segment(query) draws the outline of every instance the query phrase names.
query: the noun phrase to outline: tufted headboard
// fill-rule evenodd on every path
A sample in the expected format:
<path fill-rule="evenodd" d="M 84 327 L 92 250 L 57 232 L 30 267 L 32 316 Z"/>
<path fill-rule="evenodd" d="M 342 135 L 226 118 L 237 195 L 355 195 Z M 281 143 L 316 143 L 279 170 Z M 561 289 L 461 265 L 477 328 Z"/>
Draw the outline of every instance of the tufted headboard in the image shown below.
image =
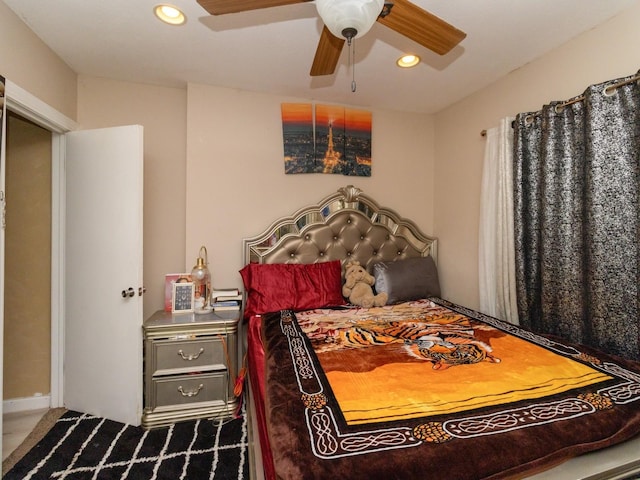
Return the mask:
<path fill-rule="evenodd" d="M 348 185 L 314 205 L 303 208 L 292 215 L 278 220 L 262 233 L 254 237 L 243 240 L 244 263 L 312 263 L 339 259 L 344 263 L 350 260 L 357 260 L 370 271 L 374 263 L 381 261 L 391 261 L 405 258 L 431 255 L 437 263 L 437 240 L 422 233 L 415 223 L 399 216 L 395 211 L 382 207 L 356 187 Z"/>

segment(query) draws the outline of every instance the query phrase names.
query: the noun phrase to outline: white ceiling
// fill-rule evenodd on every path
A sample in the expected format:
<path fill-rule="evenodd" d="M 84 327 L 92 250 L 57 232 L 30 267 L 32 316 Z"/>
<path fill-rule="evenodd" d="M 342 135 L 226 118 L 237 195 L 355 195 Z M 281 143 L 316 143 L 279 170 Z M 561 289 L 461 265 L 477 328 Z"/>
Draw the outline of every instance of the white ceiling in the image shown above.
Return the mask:
<path fill-rule="evenodd" d="M 378 23 L 355 43 L 355 78 L 358 91 L 351 93 L 352 71 L 348 65 L 349 55 L 345 44 L 335 75 L 311 78 L 309 72 L 322 26 L 313 2 L 214 17 L 208 15 L 195 0 L 167 0 L 183 10 L 189 20 L 181 27 L 164 25 L 153 16 L 153 8 L 160 0 L 3 0 L 15 13 L 77 73 L 128 81 L 182 87 L 188 82 L 207 84 L 363 107 L 433 113 L 459 100 L 583 32 L 611 18 L 638 1 L 630 0 L 414 0 L 415 4 L 437 15 L 467 33 L 467 39 L 442 58 Z M 406 51 L 423 57 L 423 63 L 412 69 L 402 70 L 395 66 L 395 60 Z"/>

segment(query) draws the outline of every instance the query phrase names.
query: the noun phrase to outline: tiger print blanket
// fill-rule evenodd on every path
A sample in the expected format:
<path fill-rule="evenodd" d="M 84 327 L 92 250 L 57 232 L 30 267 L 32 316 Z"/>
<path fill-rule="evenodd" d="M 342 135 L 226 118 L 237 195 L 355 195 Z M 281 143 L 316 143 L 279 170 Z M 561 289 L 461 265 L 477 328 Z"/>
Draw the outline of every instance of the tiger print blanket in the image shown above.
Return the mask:
<path fill-rule="evenodd" d="M 266 415 L 276 473 L 281 479 L 326 478 L 420 478 L 490 479 L 507 478 L 542 469 L 572 456 L 620 442 L 640 433 L 640 366 L 579 346 L 562 343 L 436 298 L 376 308 L 323 309 L 301 312 L 281 311 L 262 318 L 266 360 Z"/>

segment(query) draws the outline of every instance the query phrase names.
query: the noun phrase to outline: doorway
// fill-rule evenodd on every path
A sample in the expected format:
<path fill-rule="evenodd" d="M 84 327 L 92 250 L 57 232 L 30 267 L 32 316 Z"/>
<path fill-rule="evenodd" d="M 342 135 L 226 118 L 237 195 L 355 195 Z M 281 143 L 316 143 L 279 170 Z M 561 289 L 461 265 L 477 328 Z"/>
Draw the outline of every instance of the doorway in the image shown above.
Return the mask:
<path fill-rule="evenodd" d="M 63 263 L 65 254 L 64 231 L 64 196 L 65 186 L 64 167 L 65 149 L 64 134 L 78 128 L 75 122 L 40 100 L 18 85 L 5 78 L 4 101 L 8 112 L 13 112 L 50 132 L 51 146 L 51 231 L 49 237 L 51 241 L 50 265 L 51 271 L 50 301 L 51 315 L 51 335 L 49 344 L 51 349 L 50 390 L 49 398 L 41 396 L 45 407 L 61 407 L 63 403 L 62 395 L 64 339 L 63 325 L 65 292 Z M 5 151 L 0 154 L 1 165 L 0 174 L 0 205 L 4 207 L 5 170 Z M 4 288 L 6 281 L 3 268 L 0 272 L 0 304 L 4 305 Z M 5 262 L 5 229 L 0 234 L 0 261 Z M 0 327 L 4 333 L 4 306 L 0 310 Z M 42 404 L 29 406 L 37 410 Z M 0 342 L 0 348 L 4 349 L 4 342 Z M 4 363 L 4 354 L 0 357 Z M 4 365 L 0 371 L 4 373 Z M 35 400 L 40 397 L 30 397 Z M 5 406 L 3 401 L 3 411 Z"/>
<path fill-rule="evenodd" d="M 50 404 L 51 382 L 51 314 L 52 190 L 52 133 L 15 113 L 8 112 L 7 118 L 6 159 L 6 193 L 7 199 L 5 241 L 4 334 L 3 363 L 3 412 L 48 408 Z"/>

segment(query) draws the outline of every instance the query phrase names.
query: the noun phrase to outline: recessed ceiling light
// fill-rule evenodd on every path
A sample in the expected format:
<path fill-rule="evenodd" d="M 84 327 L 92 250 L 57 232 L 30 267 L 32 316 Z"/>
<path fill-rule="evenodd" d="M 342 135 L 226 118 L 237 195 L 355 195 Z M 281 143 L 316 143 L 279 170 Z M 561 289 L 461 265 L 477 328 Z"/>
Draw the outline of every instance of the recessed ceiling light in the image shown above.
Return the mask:
<path fill-rule="evenodd" d="M 405 68 L 409 68 L 415 66 L 419 63 L 420 63 L 420 57 L 416 55 L 410 54 L 406 55 L 404 55 L 398 59 L 396 63 L 400 67 Z"/>
<path fill-rule="evenodd" d="M 168 24 L 175 25 L 180 25 L 185 24 L 186 18 L 182 11 L 176 7 L 172 5 L 166 4 L 160 4 L 154 7 L 154 12 L 157 17 L 162 21 Z"/>

